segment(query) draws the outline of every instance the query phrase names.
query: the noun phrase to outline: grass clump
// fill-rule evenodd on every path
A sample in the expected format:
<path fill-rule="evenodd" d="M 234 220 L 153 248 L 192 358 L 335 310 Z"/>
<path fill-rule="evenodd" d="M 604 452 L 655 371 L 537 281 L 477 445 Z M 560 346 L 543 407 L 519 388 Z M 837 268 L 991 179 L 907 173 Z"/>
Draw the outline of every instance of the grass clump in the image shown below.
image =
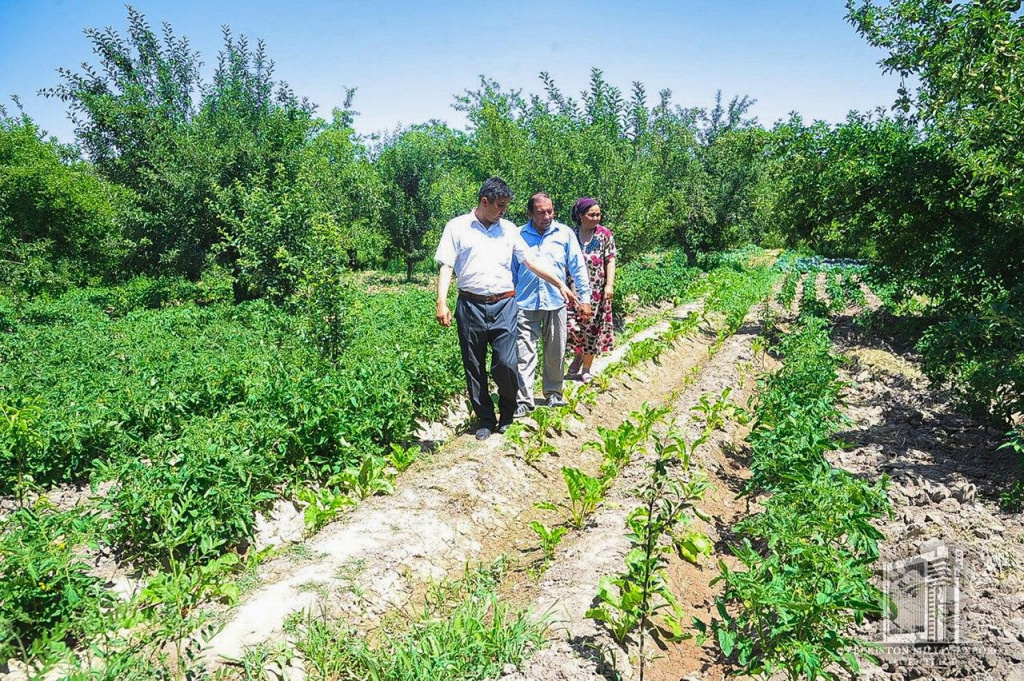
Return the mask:
<path fill-rule="evenodd" d="M 418 681 L 474 680 L 498 677 L 508 663 L 519 667 L 530 652 L 540 647 L 544 639 L 547 624 L 535 622 L 527 611 L 515 609 L 498 598 L 497 587 L 506 566 L 500 559 L 495 564 L 469 571 L 461 580 L 434 585 L 429 591 L 425 603 L 401 621 L 382 627 L 380 632 L 369 640 L 357 635 L 343 624 L 333 622 L 323 613 L 307 615 L 304 620 L 291 626 L 304 661 L 310 679 Z"/>

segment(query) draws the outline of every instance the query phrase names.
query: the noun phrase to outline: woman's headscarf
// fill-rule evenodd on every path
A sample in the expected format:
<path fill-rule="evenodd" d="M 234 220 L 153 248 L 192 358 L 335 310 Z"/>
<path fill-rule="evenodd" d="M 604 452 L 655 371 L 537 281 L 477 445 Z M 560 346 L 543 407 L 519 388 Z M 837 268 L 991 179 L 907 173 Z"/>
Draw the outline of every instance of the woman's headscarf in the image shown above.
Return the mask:
<path fill-rule="evenodd" d="M 581 217 L 591 208 L 599 203 L 596 199 L 588 197 L 578 198 L 573 207 L 571 214 L 573 222 L 578 225 L 581 224 Z"/>

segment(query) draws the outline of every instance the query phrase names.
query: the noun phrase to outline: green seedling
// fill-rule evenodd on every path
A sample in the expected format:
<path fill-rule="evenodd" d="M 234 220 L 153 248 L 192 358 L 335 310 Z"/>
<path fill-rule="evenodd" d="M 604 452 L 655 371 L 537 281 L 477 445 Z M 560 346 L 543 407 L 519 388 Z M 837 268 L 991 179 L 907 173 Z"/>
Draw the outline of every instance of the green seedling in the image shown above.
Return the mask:
<path fill-rule="evenodd" d="M 395 443 L 390 444 L 391 452 L 388 456 L 388 460 L 398 473 L 406 471 L 418 457 L 422 450 L 419 444 L 415 444 L 408 447 L 404 447 Z"/>
<path fill-rule="evenodd" d="M 541 548 L 544 564 L 549 563 L 554 557 L 554 552 L 564 536 L 567 532 L 567 528 L 563 526 L 550 528 L 536 521 L 530 521 L 530 528 L 537 534 L 541 542 Z"/>
<path fill-rule="evenodd" d="M 539 509 L 555 511 L 562 510 L 568 512 L 567 523 L 577 529 L 581 529 L 589 516 L 594 512 L 603 499 L 607 488 L 610 484 L 610 479 L 591 477 L 575 468 L 567 467 L 561 468 L 569 493 L 569 503 L 538 502 L 534 505 Z"/>
<path fill-rule="evenodd" d="M 356 501 L 350 496 L 329 487 L 311 488 L 313 487 L 300 489 L 296 495 L 297 500 L 307 505 L 303 513 L 305 530 L 308 536 L 314 534 L 336 518 L 343 509 L 357 505 Z"/>
<path fill-rule="evenodd" d="M 535 422 L 537 431 L 542 432 L 545 438 L 551 433 L 562 434 L 566 428 L 566 415 L 561 408 L 555 408 L 543 406 L 539 406 L 530 413 L 529 418 Z"/>
<path fill-rule="evenodd" d="M 596 394 L 585 386 L 581 385 L 571 386 L 564 392 L 564 398 L 566 403 L 561 409 L 563 416 L 567 417 L 571 416 L 582 420 L 582 407 L 592 407 L 596 402 Z"/>
<path fill-rule="evenodd" d="M 389 475 L 386 470 L 389 462 L 384 458 L 373 456 L 366 456 L 358 468 L 350 468 L 331 477 L 328 481 L 328 486 L 338 486 L 347 493 L 353 495 L 361 501 L 373 496 L 380 494 L 388 495 L 394 493 L 393 476 Z"/>
<path fill-rule="evenodd" d="M 587 390 L 596 394 L 601 394 L 606 392 L 611 389 L 612 381 L 614 377 L 624 371 L 620 363 L 615 363 L 608 365 L 600 374 L 594 374 L 591 381 L 586 387 Z"/>
<path fill-rule="evenodd" d="M 706 534 L 697 530 L 690 529 L 684 532 L 672 535 L 673 544 L 680 557 L 693 564 L 699 564 L 703 558 L 711 555 L 713 551 L 713 544 Z"/>
<path fill-rule="evenodd" d="M 532 464 L 537 462 L 546 454 L 554 454 L 558 449 L 548 440 L 549 432 L 561 433 L 565 429 L 568 416 L 561 408 L 537 407 L 530 415 L 529 419 L 509 426 L 505 433 L 505 442 L 520 450 L 526 462 Z"/>
<path fill-rule="evenodd" d="M 756 336 L 751 342 L 751 347 L 755 357 L 766 355 L 769 348 L 769 344 L 765 336 Z"/>
<path fill-rule="evenodd" d="M 701 395 L 697 404 L 691 407 L 691 411 L 701 415 L 704 422 L 704 431 L 709 433 L 718 430 L 723 430 L 726 418 L 727 398 L 730 388 L 726 387 L 721 396 L 716 397 L 712 402 L 707 393 Z"/>
<path fill-rule="evenodd" d="M 605 462 L 611 465 L 616 471 L 629 464 L 637 451 L 642 438 L 639 430 L 633 422 L 627 419 L 618 428 L 612 429 L 598 426 L 597 429 L 600 440 L 590 441 L 584 444 L 584 448 L 601 453 Z"/>
<path fill-rule="evenodd" d="M 504 434 L 504 441 L 506 445 L 520 450 L 525 452 L 527 445 L 527 440 L 529 432 L 526 426 L 522 422 L 509 425 Z"/>
<path fill-rule="evenodd" d="M 669 322 L 669 328 L 663 337 L 668 341 L 673 343 L 680 339 L 693 333 L 697 328 L 700 322 L 700 318 L 697 312 L 689 312 L 683 319 L 674 319 Z"/>
<path fill-rule="evenodd" d="M 688 441 L 682 433 L 670 428 L 663 436 L 655 439 L 654 444 L 655 452 L 659 461 L 668 462 L 678 461 L 685 471 L 690 467 L 692 458 L 696 449 L 708 441 L 710 435 L 706 431 L 699 437 L 692 441 Z"/>
<path fill-rule="evenodd" d="M 729 400 L 732 388 L 728 386 L 712 401 L 705 393 L 699 399 L 698 404 L 691 408 L 692 411 L 702 415 L 705 433 L 709 435 L 716 430 L 724 430 L 724 425 L 728 419 L 732 419 L 741 424 L 749 423 L 750 417 L 746 410 Z"/>
<path fill-rule="evenodd" d="M 663 420 L 664 416 L 670 412 L 671 408 L 665 405 L 658 407 L 653 406 L 646 402 L 637 410 L 631 412 L 630 418 L 636 422 L 638 431 L 641 435 L 641 441 L 646 439 L 650 434 L 654 426 L 659 422 Z"/>
<path fill-rule="evenodd" d="M 626 577 L 619 576 L 614 578 L 602 577 L 599 582 L 597 597 L 599 605 L 586 611 L 585 617 L 604 623 L 615 640 L 620 643 L 624 643 L 630 634 L 639 627 L 647 594 L 641 586 Z"/>
<path fill-rule="evenodd" d="M 607 377 L 609 381 L 624 373 L 628 368 L 623 360 L 611 362 L 603 369 L 600 375 Z M 598 375 L 594 375 L 595 381 L 598 377 Z M 593 385 L 593 380 L 590 384 Z"/>

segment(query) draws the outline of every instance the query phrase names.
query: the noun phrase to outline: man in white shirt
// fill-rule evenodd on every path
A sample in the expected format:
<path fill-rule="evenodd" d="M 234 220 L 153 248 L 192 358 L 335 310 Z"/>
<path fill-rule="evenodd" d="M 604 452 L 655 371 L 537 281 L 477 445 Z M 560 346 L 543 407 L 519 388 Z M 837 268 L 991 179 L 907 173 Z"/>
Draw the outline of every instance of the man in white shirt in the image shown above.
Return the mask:
<path fill-rule="evenodd" d="M 470 402 L 479 421 L 476 439 L 486 440 L 494 431 L 503 432 L 512 421 L 516 410 L 519 387 L 517 340 L 517 308 L 511 267 L 514 257 L 543 280 L 553 285 L 564 299 L 579 302 L 578 298 L 556 274 L 536 264 L 518 230 L 512 222 L 502 219 L 513 196 L 507 184 L 499 178 L 491 177 L 483 184 L 478 194 L 478 205 L 474 211 L 453 219 L 446 224 L 434 258 L 440 266 L 437 290 L 437 320 L 443 327 L 451 326 L 453 316 L 446 301 L 453 273 L 458 281 L 459 295 L 455 315 Z M 492 351 L 491 374 L 498 388 L 499 416 L 497 420 L 487 387 L 486 353 L 489 344 Z"/>

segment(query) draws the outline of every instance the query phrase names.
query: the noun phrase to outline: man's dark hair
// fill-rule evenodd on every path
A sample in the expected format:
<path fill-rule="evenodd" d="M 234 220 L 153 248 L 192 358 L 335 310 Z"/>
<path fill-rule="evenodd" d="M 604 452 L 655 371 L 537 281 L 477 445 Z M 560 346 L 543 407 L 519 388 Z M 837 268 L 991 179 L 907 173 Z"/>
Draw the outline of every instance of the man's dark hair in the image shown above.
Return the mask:
<path fill-rule="evenodd" d="M 541 198 L 545 198 L 550 201 L 552 200 L 549 194 L 543 191 L 538 191 L 533 194 L 528 200 L 527 207 L 527 213 L 531 215 L 533 214 L 535 206 L 537 199 Z"/>
<path fill-rule="evenodd" d="M 478 195 L 478 201 L 486 197 L 490 203 L 496 202 L 500 198 L 507 198 L 512 201 L 514 194 L 506 183 L 500 178 L 495 176 L 487 179 L 480 188 Z"/>

